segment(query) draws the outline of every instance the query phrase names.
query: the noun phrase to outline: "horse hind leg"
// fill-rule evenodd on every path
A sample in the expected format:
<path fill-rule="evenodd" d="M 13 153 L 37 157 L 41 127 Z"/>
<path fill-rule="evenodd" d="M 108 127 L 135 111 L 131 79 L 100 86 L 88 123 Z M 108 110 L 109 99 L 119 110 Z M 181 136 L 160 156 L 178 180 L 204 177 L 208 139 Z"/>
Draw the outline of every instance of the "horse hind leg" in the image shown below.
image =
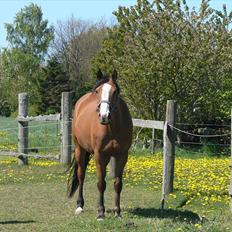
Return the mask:
<path fill-rule="evenodd" d="M 122 179 L 124 168 L 127 162 L 128 156 L 127 152 L 125 155 L 121 156 L 117 156 L 115 159 L 115 179 L 114 183 L 115 197 L 115 208 L 114 213 L 115 211 L 115 217 L 120 218 L 122 218 L 121 217 L 120 198 L 123 185 L 122 180 Z"/>
<path fill-rule="evenodd" d="M 83 192 L 83 188 L 85 176 L 86 170 L 89 160 L 90 154 L 85 151 L 84 150 L 80 148 L 76 148 L 75 151 L 75 157 L 77 161 L 78 165 L 77 176 L 79 184 L 77 202 L 77 208 L 75 212 L 75 214 L 79 215 L 79 214 L 83 212 L 84 202 Z"/>

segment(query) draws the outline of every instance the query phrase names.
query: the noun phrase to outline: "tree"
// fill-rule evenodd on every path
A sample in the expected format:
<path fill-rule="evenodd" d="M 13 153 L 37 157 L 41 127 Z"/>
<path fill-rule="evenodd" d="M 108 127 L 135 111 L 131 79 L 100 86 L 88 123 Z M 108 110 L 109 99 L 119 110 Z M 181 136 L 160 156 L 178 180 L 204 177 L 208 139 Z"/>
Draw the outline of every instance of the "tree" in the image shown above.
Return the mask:
<path fill-rule="evenodd" d="M 103 40 L 106 36 L 106 28 L 105 23 L 101 22 L 97 23 L 93 23 L 88 21 L 85 21 L 72 17 L 65 22 L 58 22 L 55 32 L 56 32 L 56 39 L 53 45 L 53 53 L 58 59 L 64 65 L 65 71 L 68 76 L 71 89 L 75 92 L 77 98 L 92 88 L 91 67 L 91 61 L 93 57 L 99 49 Z"/>
<path fill-rule="evenodd" d="M 13 24 L 7 23 L 5 25 L 7 32 L 7 39 L 12 47 L 16 48 L 25 53 L 33 55 L 43 60 L 45 53 L 46 55 L 48 47 L 54 36 L 54 29 L 52 26 L 48 27 L 48 20 L 43 20 L 43 14 L 41 9 L 37 4 L 31 3 L 30 5 L 25 7 L 18 13 L 17 13 Z"/>
<path fill-rule="evenodd" d="M 0 116 L 8 116 L 6 117 L 10 116 L 11 110 L 10 111 L 10 106 L 3 93 L 4 91 L 4 89 L 2 83 L 3 77 L 3 73 L 1 68 L 1 64 L 0 66 Z M 0 65 L 2 62 L 2 55 L 0 52 Z"/>
<path fill-rule="evenodd" d="M 39 90 L 40 86 L 39 85 L 39 80 L 43 78 L 43 73 L 41 68 L 39 59 L 30 54 L 26 54 L 22 52 L 18 49 L 12 49 L 10 50 L 5 50 L 2 55 L 2 62 L 3 78 L 1 81 L 2 88 L 3 90 L 3 94 L 5 98 L 11 106 L 11 108 L 13 111 L 17 110 L 18 101 L 17 98 L 18 93 L 23 92 L 28 92 L 30 97 L 30 105 L 34 105 L 35 108 L 40 99 Z"/>
<path fill-rule="evenodd" d="M 19 11 L 16 15 L 14 22 L 11 24 L 6 24 L 7 36 L 10 46 L 6 50 L 5 48 L 2 54 L 1 70 L 3 71 L 1 83 L 5 88 L 4 94 L 14 112 L 17 108 L 17 94 L 20 92 L 28 92 L 30 96 L 30 102 L 33 108 L 34 113 L 36 113 L 38 105 L 40 101 L 40 82 L 43 77 L 42 67 L 44 66 L 44 59 L 48 49 L 48 47 L 52 40 L 54 35 L 54 31 L 53 27 L 48 27 L 48 21 L 42 18 L 43 14 L 41 8 L 32 3 Z"/>
<path fill-rule="evenodd" d="M 228 117 L 230 109 L 232 80 L 231 64 L 230 60 L 232 49 L 231 31 L 229 26 L 231 22 L 232 13 L 229 14 L 224 6 L 223 11 L 215 11 L 209 7 L 209 1 L 203 0 L 202 1 L 199 11 L 190 10 L 185 1 L 175 0 L 156 0 L 152 2 L 145 0 L 138 0 L 136 5 L 129 8 L 125 7 L 120 7 L 115 13 L 119 24 L 109 30 L 109 38 L 104 41 L 102 48 L 99 53 L 95 56 L 93 73 L 99 68 L 108 71 L 114 69 L 118 70 L 121 77 L 120 82 L 124 96 L 129 104 L 134 116 L 152 119 L 164 119 L 165 104 L 168 99 L 176 99 L 180 108 L 178 115 L 180 121 L 205 122 L 219 118 L 223 118 Z"/>
<path fill-rule="evenodd" d="M 47 65 L 44 69 L 45 74 L 45 78 L 41 81 L 40 87 L 41 95 L 41 102 L 39 106 L 39 108 L 40 112 L 47 113 L 53 113 L 60 112 L 61 98 L 61 93 L 66 91 L 70 91 L 69 82 L 68 78 L 65 72 L 62 64 L 58 61 L 56 57 L 52 57 L 52 58 L 48 60 Z"/>

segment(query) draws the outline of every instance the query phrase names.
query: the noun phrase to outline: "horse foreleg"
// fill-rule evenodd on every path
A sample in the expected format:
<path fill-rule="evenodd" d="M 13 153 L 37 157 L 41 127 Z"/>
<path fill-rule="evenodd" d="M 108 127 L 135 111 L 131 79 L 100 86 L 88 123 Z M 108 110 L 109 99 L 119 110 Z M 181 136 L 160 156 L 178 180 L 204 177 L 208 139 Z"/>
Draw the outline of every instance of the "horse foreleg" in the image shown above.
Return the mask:
<path fill-rule="evenodd" d="M 115 172 L 115 180 L 114 184 L 115 194 L 115 217 L 121 217 L 120 199 L 120 197 L 121 193 L 123 184 L 122 183 L 122 177 L 124 168 L 126 164 L 128 158 L 128 154 L 125 155 L 120 157 L 116 157 Z"/>
<path fill-rule="evenodd" d="M 99 193 L 98 204 L 98 213 L 97 220 L 101 220 L 104 219 L 105 215 L 104 197 L 104 193 L 106 188 L 106 183 L 105 179 L 106 175 L 106 167 L 109 161 L 109 159 L 105 160 L 101 159 L 98 155 L 95 155 L 96 168 L 97 172 L 98 181 L 97 185 Z"/>
<path fill-rule="evenodd" d="M 123 184 L 122 186 L 122 176 L 119 176 L 115 178 L 114 186 L 115 192 L 116 193 L 115 196 L 115 217 L 121 217 L 120 199 L 120 196 Z"/>

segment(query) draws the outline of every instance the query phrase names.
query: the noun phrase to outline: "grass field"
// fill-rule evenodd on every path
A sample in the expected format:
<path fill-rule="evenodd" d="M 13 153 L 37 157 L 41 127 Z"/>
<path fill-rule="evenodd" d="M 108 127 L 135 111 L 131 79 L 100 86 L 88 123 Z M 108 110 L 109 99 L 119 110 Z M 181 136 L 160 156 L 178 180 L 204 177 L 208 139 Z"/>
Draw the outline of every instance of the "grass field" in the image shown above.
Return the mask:
<path fill-rule="evenodd" d="M 175 180 L 174 184 L 175 192 L 166 197 L 165 211 L 160 210 L 161 202 L 162 164 L 162 156 L 160 152 L 152 155 L 145 151 L 136 153 L 132 151 L 125 171 L 121 205 L 122 209 L 122 219 L 118 220 L 113 217 L 114 200 L 113 181 L 107 176 L 106 205 L 107 214 L 105 220 L 101 222 L 96 221 L 97 209 L 97 193 L 95 167 L 92 159 L 90 163 L 85 184 L 85 212 L 79 216 L 74 216 L 76 196 L 72 200 L 66 198 L 66 190 L 67 174 L 64 175 L 65 167 L 54 161 L 38 160 L 29 159 L 29 166 L 18 166 L 16 158 L 0 158 L 0 231 L 100 231 L 151 231 L 164 232 L 184 231 L 221 232 L 232 231 L 232 214 L 229 210 L 230 199 L 228 195 L 228 189 L 230 178 L 230 157 L 215 157 L 192 153 L 178 150 L 175 165 Z M 31 123 L 30 134 L 30 147 L 39 147 L 39 152 L 58 152 L 59 140 L 57 124 L 45 124 Z M 9 118 L 0 118 L 0 150 L 17 150 L 17 122 Z"/>
<path fill-rule="evenodd" d="M 2 159 L 0 162 L 1 171 L 0 176 L 0 231 L 161 231 L 222 231 L 232 231 L 232 214 L 229 210 L 229 199 L 227 191 L 229 180 L 229 176 L 227 172 L 229 159 L 201 160 L 183 160 L 180 165 L 178 158 L 176 168 L 175 193 L 167 197 L 166 202 L 166 208 L 164 212 L 160 211 L 161 185 L 161 168 L 162 162 L 159 154 L 153 156 L 147 155 L 138 157 L 131 155 L 127 167 L 125 174 L 124 188 L 122 194 L 122 214 L 123 218 L 119 221 L 113 217 L 114 199 L 113 182 L 108 176 L 107 180 L 106 201 L 107 216 L 105 220 L 101 222 L 96 221 L 96 211 L 97 192 L 94 163 L 92 161 L 88 169 L 85 188 L 85 212 L 79 216 L 74 216 L 75 204 L 75 199 L 67 199 L 66 194 L 66 183 L 67 175 L 64 174 L 65 167 L 55 162 L 47 161 L 38 161 L 30 160 L 30 165 L 23 167 L 18 166 L 15 159 Z M 202 168 L 206 161 L 209 167 L 205 167 L 205 172 Z M 189 180 L 185 179 L 184 172 L 190 176 Z M 217 169 L 212 167 L 219 165 L 218 163 L 222 163 Z M 203 166 L 199 169 L 194 162 L 198 162 L 198 166 Z M 214 175 L 218 171 L 218 178 Z M 193 167 L 191 172 L 189 167 Z M 202 184 L 196 184 L 201 181 Z"/>

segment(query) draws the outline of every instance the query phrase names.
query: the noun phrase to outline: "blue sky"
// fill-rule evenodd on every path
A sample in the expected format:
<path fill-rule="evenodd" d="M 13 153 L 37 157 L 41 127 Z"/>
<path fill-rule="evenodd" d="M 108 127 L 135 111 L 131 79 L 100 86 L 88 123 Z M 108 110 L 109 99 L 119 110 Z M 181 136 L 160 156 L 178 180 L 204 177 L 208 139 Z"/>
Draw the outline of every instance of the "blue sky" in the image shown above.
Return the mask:
<path fill-rule="evenodd" d="M 73 15 L 77 18 L 88 20 L 96 21 L 103 18 L 109 22 L 115 20 L 111 12 L 116 11 L 119 5 L 126 6 L 130 6 L 136 4 L 136 0 L 0 0 L 0 48 L 7 46 L 6 37 L 6 32 L 4 27 L 4 23 L 12 23 L 17 12 L 26 5 L 28 5 L 32 2 L 35 3 L 41 7 L 44 15 L 44 19 L 48 19 L 50 24 L 55 25 L 58 20 L 66 20 Z M 227 5 L 228 9 L 232 10 L 232 0 L 211 0 L 210 5 L 215 9 L 221 10 L 224 3 Z M 202 0 L 187 0 L 188 5 L 191 7 L 198 7 L 201 1 Z"/>

